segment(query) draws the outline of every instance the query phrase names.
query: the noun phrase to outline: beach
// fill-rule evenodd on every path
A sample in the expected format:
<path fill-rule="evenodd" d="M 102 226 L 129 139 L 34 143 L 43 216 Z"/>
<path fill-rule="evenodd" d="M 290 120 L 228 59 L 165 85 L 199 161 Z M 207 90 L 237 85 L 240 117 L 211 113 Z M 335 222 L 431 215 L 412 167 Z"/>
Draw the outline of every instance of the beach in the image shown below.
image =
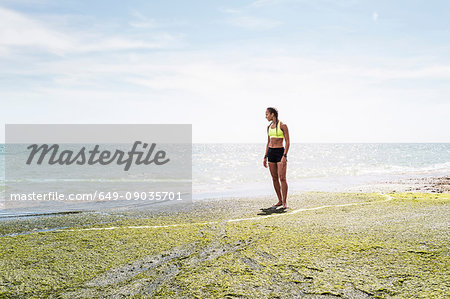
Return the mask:
<path fill-rule="evenodd" d="M 450 298 L 450 55 L 450 1 L 292 1 L 270 0 L 228 1 L 19 1 L 0 2 L 0 88 L 2 129 L 0 133 L 0 298 L 187 298 L 269 298 L 273 299 L 372 298 Z"/>
<path fill-rule="evenodd" d="M 0 294 L 4 297 L 113 298 L 168 298 L 300 298 L 443 298 L 449 295 L 449 217 L 450 207 L 449 176 L 398 181 L 385 181 L 343 192 L 307 191 L 290 194 L 287 211 L 283 213 L 266 213 L 260 209 L 274 204 L 274 196 L 261 196 L 199 200 L 180 209 L 163 208 L 151 211 L 128 211 L 101 213 L 87 212 L 5 220 L 0 222 L 1 248 L 0 275 Z"/>

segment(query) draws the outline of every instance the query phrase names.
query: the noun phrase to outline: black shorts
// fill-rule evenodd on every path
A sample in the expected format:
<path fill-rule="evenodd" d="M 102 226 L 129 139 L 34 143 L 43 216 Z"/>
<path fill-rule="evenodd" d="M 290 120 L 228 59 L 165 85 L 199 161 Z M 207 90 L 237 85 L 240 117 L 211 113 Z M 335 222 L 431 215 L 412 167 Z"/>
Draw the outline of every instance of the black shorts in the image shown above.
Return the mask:
<path fill-rule="evenodd" d="M 280 162 L 283 156 L 284 151 L 284 147 L 278 148 L 273 148 L 269 147 L 268 150 L 268 162 Z"/>

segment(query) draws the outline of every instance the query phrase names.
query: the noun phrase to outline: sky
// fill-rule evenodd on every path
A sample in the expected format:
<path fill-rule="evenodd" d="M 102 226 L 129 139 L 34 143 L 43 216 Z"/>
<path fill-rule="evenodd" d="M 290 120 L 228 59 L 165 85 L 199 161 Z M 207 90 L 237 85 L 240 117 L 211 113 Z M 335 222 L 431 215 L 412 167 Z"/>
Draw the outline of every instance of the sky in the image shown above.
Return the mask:
<path fill-rule="evenodd" d="M 265 111 L 268 106 L 278 107 L 280 120 L 288 125 L 291 142 L 450 142 L 450 1 L 273 0 L 229 1 L 102 1 L 0 0 L 0 125 L 17 123 L 158 124 L 193 124 L 193 143 L 238 142 L 267 142 Z M 4 141 L 4 131 L 0 129 L 0 142 Z"/>

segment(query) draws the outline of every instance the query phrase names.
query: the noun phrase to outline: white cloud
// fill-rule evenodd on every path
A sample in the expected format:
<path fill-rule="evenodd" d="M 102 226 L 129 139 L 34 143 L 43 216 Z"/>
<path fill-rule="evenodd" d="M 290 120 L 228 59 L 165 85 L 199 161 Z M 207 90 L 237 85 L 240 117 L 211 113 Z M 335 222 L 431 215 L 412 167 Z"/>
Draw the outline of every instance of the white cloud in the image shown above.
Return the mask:
<path fill-rule="evenodd" d="M 227 21 L 230 24 L 237 27 L 253 30 L 265 30 L 274 28 L 282 24 L 282 22 L 265 18 L 257 17 L 245 14 L 245 12 L 241 10 L 232 9 L 228 8 L 219 8 L 220 11 L 227 14 L 232 15 L 232 17 L 228 18 Z"/>
<path fill-rule="evenodd" d="M 219 8 L 220 11 L 224 13 L 233 14 L 239 14 L 243 12 L 240 10 L 228 8 L 225 8 L 221 7 L 223 8 Z"/>
<path fill-rule="evenodd" d="M 377 22 L 379 17 L 379 15 L 376 11 L 374 13 L 373 11 L 372 19 L 373 17 L 373 21 Z"/>
<path fill-rule="evenodd" d="M 0 47 L 6 49 L 12 46 L 28 46 L 35 47 L 47 50 L 52 53 L 57 54 L 61 54 L 75 47 L 75 41 L 70 37 L 46 26 L 40 22 L 27 17 L 11 10 L 5 9 L 0 7 Z"/>
<path fill-rule="evenodd" d="M 175 36 L 168 34 L 163 33 L 161 34 L 157 34 L 147 35 L 146 38 L 135 39 L 131 39 L 124 37 L 116 37 L 100 38 L 97 42 L 93 43 L 85 42 L 87 43 L 80 43 L 79 47 L 72 50 L 78 52 L 83 52 L 123 50 L 136 49 L 159 49 L 169 47 L 178 44 L 178 40 Z"/>
<path fill-rule="evenodd" d="M 264 140 L 264 108 L 273 105 L 279 108 L 283 119 L 295 128 L 292 138 L 297 142 L 394 141 L 417 140 L 422 137 L 415 133 L 436 126 L 445 125 L 442 117 L 449 106 L 435 100 L 447 97 L 449 89 L 441 88 L 434 91 L 429 87 L 378 86 L 380 82 L 394 78 L 419 79 L 424 78 L 441 79 L 450 77 L 450 65 L 432 65 L 413 68 L 406 62 L 395 60 L 395 65 L 386 61 L 384 66 L 373 67 L 372 56 L 364 62 L 350 60 L 337 62 L 331 58 L 321 57 L 303 57 L 294 52 L 272 53 L 253 55 L 243 46 L 237 54 L 229 49 L 152 54 L 138 53 L 131 55 L 110 55 L 99 57 L 67 58 L 61 61 L 44 61 L 26 70 L 36 76 L 55 78 L 50 82 L 41 82 L 36 86 L 19 91 L 15 90 L 1 93 L 12 100 L 8 107 L 20 107 L 21 99 L 27 99 L 30 111 L 39 111 L 31 120 L 38 122 L 41 111 L 46 121 L 85 122 L 116 122 L 131 123 L 148 122 L 151 113 L 151 122 L 171 123 L 194 123 L 194 142 L 255 142 Z M 226 126 L 234 112 L 244 117 L 240 126 Z M 232 134 L 232 130 L 246 126 L 247 134 Z M 390 131 L 392 127 L 406 131 L 401 135 Z M 79 115 L 66 108 L 74 103 Z M 17 114 L 14 121 L 28 121 Z M 99 109 L 107 111 L 101 116 L 97 115 Z M 7 74 L 9 70 L 0 70 L 0 75 Z M 417 117 L 422 122 L 410 122 Z M 5 120 L 13 119 L 7 114 Z M 427 110 L 431 114 L 421 114 Z"/>
<path fill-rule="evenodd" d="M 43 50 L 58 55 L 64 55 L 68 53 L 79 53 L 97 51 L 110 51 L 132 49 L 158 49 L 170 47 L 178 47 L 183 39 L 182 35 L 175 36 L 165 32 L 151 32 L 144 35 L 126 36 L 105 36 L 101 33 L 97 32 L 65 32 L 54 28 L 34 18 L 0 7 L 0 55 L 7 55 L 12 52 L 9 48 L 19 47 L 31 49 L 35 52 L 37 50 Z M 139 26 L 143 26 L 143 23 L 135 23 Z"/>
<path fill-rule="evenodd" d="M 268 19 L 260 18 L 251 16 L 247 16 L 241 15 L 243 16 L 237 16 L 232 18 L 228 20 L 229 23 L 234 26 L 252 30 L 265 30 L 274 28 L 282 24 L 282 22 Z"/>
<path fill-rule="evenodd" d="M 450 65 L 428 65 L 420 68 L 414 67 L 372 67 L 374 68 L 366 67 L 347 67 L 346 73 L 361 76 L 368 78 L 379 80 L 402 79 L 406 80 L 409 79 L 427 79 L 446 80 L 450 79 Z M 339 73 L 341 71 L 335 71 Z"/>
<path fill-rule="evenodd" d="M 252 6 L 257 7 L 266 5 L 277 4 L 281 2 L 281 0 L 256 0 L 258 1 L 254 1 L 250 6 Z"/>
<path fill-rule="evenodd" d="M 131 14 L 135 19 L 129 23 L 130 25 L 131 26 L 137 28 L 152 28 L 156 27 L 155 20 L 146 17 L 139 12 L 135 10 L 133 10 Z"/>

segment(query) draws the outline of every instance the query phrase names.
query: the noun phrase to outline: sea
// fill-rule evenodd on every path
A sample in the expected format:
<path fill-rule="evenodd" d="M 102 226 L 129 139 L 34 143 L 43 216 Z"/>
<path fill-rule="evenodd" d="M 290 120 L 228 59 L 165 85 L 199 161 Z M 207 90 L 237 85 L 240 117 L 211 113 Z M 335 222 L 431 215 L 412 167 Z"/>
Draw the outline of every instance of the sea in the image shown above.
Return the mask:
<path fill-rule="evenodd" d="M 287 160 L 287 180 L 290 192 L 317 191 L 343 191 L 350 187 L 389 181 L 412 178 L 450 175 L 450 143 L 292 143 L 290 147 Z M 212 198 L 246 197 L 271 195 L 275 194 L 269 169 L 263 166 L 263 159 L 266 147 L 266 143 L 219 143 L 211 144 L 192 144 L 192 200 L 200 200 Z M 5 146 L 0 144 L 0 190 L 4 195 L 5 167 Z M 3 215 L 0 208 L 0 218 Z"/>
<path fill-rule="evenodd" d="M 411 178 L 450 175 L 450 143 L 295 143 L 290 146 L 287 161 L 287 179 L 290 192 L 313 191 L 341 191 L 354 186 Z M 194 198 L 225 197 L 236 197 L 275 194 L 269 169 L 263 166 L 263 159 L 266 147 L 265 143 L 241 144 L 195 144 L 193 148 L 193 186 Z"/>

